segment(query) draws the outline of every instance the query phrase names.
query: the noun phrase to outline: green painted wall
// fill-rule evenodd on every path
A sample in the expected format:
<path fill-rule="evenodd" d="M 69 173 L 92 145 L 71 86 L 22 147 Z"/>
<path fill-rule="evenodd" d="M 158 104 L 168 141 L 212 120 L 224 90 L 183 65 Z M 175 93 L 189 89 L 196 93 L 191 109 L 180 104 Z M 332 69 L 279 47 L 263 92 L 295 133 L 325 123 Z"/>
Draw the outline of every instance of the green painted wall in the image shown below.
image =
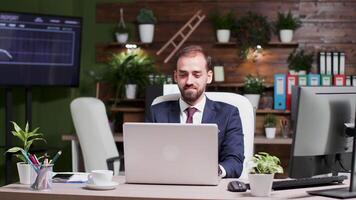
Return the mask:
<path fill-rule="evenodd" d="M 81 63 L 80 88 L 75 88 L 53 87 L 33 88 L 33 127 L 40 127 L 40 131 L 44 134 L 48 144 L 38 144 L 36 147 L 40 148 L 45 147 L 55 151 L 59 149 L 63 149 L 63 154 L 55 166 L 55 170 L 60 171 L 66 171 L 71 170 L 70 147 L 70 143 L 61 141 L 61 134 L 75 133 L 70 113 L 69 106 L 72 99 L 78 96 L 95 96 L 95 84 L 93 80 L 87 76 L 87 70 L 96 68 L 95 57 L 95 43 L 112 41 L 111 31 L 114 25 L 112 24 L 95 24 L 95 7 L 97 2 L 104 2 L 99 0 L 4 0 L 0 2 L 1 11 L 12 11 L 71 16 L 81 16 L 83 19 L 82 42 Z M 21 125 L 25 125 L 24 118 L 25 111 L 24 108 L 24 89 L 20 88 L 13 89 L 14 109 L 14 120 Z M 0 94 L 2 98 L 0 100 L 0 145 L 3 146 L 5 141 L 4 118 L 4 89 L 0 89 Z M 0 148 L 0 185 L 4 184 L 4 155 L 3 157 L 4 148 Z M 14 161 L 14 180 L 17 180 L 17 172 L 15 164 L 15 158 Z M 121 2 L 112 0 L 107 2 Z"/>

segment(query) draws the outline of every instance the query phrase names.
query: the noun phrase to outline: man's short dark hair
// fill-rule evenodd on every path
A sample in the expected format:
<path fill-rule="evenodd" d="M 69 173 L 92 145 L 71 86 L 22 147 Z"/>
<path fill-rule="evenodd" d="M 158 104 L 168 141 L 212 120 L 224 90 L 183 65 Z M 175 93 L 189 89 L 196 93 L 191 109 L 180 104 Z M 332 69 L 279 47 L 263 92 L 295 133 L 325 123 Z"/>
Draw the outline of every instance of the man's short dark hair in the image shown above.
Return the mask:
<path fill-rule="evenodd" d="M 178 63 L 178 60 L 182 57 L 187 57 L 191 55 L 193 56 L 197 53 L 201 53 L 204 57 L 206 61 L 207 65 L 207 70 L 212 70 L 211 63 L 211 57 L 206 54 L 201 46 L 197 45 L 189 45 L 179 50 L 176 55 L 176 63 Z"/>

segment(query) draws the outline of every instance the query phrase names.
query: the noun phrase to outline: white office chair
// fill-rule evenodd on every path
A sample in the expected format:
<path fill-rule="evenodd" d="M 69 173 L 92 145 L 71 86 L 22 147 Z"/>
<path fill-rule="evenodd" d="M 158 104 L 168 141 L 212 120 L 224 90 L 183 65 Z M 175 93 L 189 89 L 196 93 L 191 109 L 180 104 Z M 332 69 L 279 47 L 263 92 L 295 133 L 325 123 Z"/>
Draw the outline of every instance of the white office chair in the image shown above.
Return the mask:
<path fill-rule="evenodd" d="M 81 148 L 84 161 L 85 171 L 88 172 L 99 169 L 110 169 L 114 171 L 114 174 L 118 174 L 120 167 L 120 158 L 109 124 L 104 103 L 98 99 L 90 97 L 81 97 L 72 101 L 70 105 L 71 114 L 76 132 Z"/>
<path fill-rule="evenodd" d="M 221 92 L 206 92 L 206 96 L 213 101 L 217 101 L 226 103 L 234 106 L 238 108 L 240 113 L 240 116 L 242 124 L 244 136 L 244 153 L 245 159 L 243 165 L 243 169 L 242 173 L 240 177 L 242 179 L 247 179 L 248 171 L 247 164 L 251 159 L 253 155 L 254 141 L 254 130 L 255 126 L 254 113 L 252 105 L 249 100 L 245 97 L 241 95 L 233 93 Z M 153 100 L 152 105 L 154 105 L 166 101 L 170 101 L 177 100 L 180 96 L 180 94 L 167 94 L 169 95 L 160 96 Z"/>

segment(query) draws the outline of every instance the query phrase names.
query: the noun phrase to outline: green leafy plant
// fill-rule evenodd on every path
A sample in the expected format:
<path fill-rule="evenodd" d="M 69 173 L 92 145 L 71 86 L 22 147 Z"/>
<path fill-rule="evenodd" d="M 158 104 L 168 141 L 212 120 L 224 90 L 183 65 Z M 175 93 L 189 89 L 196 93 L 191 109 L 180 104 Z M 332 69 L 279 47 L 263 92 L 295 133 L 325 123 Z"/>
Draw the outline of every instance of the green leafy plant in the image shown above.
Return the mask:
<path fill-rule="evenodd" d="M 257 174 L 268 174 L 283 173 L 283 169 L 281 165 L 280 164 L 280 160 L 278 157 L 274 156 L 271 155 L 265 152 L 260 152 L 256 154 L 255 154 L 253 158 L 252 159 L 252 167 L 250 171 L 250 173 Z"/>
<path fill-rule="evenodd" d="M 116 99 L 123 96 L 125 84 L 137 84 L 139 91 L 143 91 L 145 87 L 149 84 L 149 75 L 154 73 L 155 69 L 154 60 L 150 57 L 140 50 L 133 50 L 135 51 L 130 51 L 118 53 L 113 54 L 108 63 L 109 69 L 105 76 L 109 80 L 113 82 L 117 86 L 116 91 Z"/>
<path fill-rule="evenodd" d="M 277 123 L 277 119 L 276 115 L 272 114 L 267 114 L 264 119 L 264 127 L 269 128 L 276 127 Z"/>
<path fill-rule="evenodd" d="M 264 79 L 258 76 L 254 76 L 250 74 L 249 74 L 245 77 L 244 84 L 244 93 L 247 94 L 261 94 L 265 88 L 264 83 L 265 82 Z"/>
<path fill-rule="evenodd" d="M 215 11 L 210 17 L 211 22 L 212 24 L 216 30 L 221 29 L 228 29 L 230 30 L 234 28 L 235 23 L 235 19 L 234 15 L 232 11 L 226 14 L 225 15 L 220 13 L 217 11 Z"/>
<path fill-rule="evenodd" d="M 287 29 L 290 30 L 294 30 L 300 27 L 301 26 L 301 22 L 300 22 L 299 18 L 294 18 L 291 13 L 290 11 L 286 14 L 278 12 L 278 15 L 277 20 L 275 24 L 275 30 L 278 34 L 279 30 Z"/>
<path fill-rule="evenodd" d="M 235 30 L 234 28 L 233 34 L 237 39 L 237 44 L 241 49 L 241 57 L 245 59 L 250 49 L 255 49 L 257 45 L 266 45 L 270 41 L 271 35 L 271 30 L 270 25 L 266 18 L 266 17 L 260 15 L 252 12 L 248 12 L 248 14 L 242 17 L 236 21 Z"/>
<path fill-rule="evenodd" d="M 139 24 L 156 24 L 157 20 L 153 13 L 153 11 L 149 9 L 144 8 L 140 10 L 138 15 L 137 18 L 136 18 Z"/>
<path fill-rule="evenodd" d="M 47 141 L 43 138 L 43 134 L 42 133 L 38 133 L 39 127 L 36 128 L 32 131 L 29 130 L 29 126 L 28 122 L 27 122 L 24 130 L 19 127 L 15 122 L 12 122 L 14 130 L 10 132 L 14 135 L 14 136 L 18 138 L 22 141 L 23 145 L 22 147 L 13 147 L 7 150 L 6 152 L 10 153 L 14 153 L 15 156 L 19 159 L 26 163 L 27 163 L 26 159 L 24 157 L 21 152 L 21 151 L 25 151 L 23 152 L 28 153 L 32 144 L 36 141 L 42 141 L 46 142 Z"/>
<path fill-rule="evenodd" d="M 305 71 L 309 72 L 312 66 L 313 60 L 314 55 L 311 53 L 309 54 L 304 52 L 304 50 L 299 50 L 301 51 L 293 51 L 289 56 L 287 60 L 289 69 L 297 71 L 305 70 Z"/>

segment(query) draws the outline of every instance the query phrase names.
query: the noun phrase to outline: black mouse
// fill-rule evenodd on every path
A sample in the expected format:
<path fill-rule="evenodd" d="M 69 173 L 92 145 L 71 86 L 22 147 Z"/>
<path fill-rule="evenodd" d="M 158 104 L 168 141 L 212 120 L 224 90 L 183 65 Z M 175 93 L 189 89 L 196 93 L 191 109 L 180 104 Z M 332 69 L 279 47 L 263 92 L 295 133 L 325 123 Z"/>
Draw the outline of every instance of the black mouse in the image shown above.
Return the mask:
<path fill-rule="evenodd" d="M 245 192 L 247 189 L 247 187 L 245 183 L 238 181 L 231 181 L 228 185 L 228 187 L 227 187 L 229 191 L 234 192 Z"/>

